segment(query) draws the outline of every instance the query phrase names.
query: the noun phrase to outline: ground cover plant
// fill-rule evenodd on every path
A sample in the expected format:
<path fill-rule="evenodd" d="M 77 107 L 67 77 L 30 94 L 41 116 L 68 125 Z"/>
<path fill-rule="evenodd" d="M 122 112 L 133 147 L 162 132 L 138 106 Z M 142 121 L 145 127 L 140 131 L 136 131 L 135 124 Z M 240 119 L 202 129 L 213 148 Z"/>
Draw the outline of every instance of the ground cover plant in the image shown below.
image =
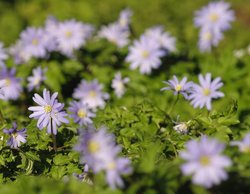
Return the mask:
<path fill-rule="evenodd" d="M 170 0 L 144 1 L 145 5 L 138 1 L 119 2 L 112 0 L 102 2 L 94 1 L 1 1 L 0 62 L 0 176 L 1 185 L 0 193 L 54 193 L 74 194 L 79 193 L 126 193 L 130 194 L 139 193 L 153 194 L 176 193 L 248 193 L 250 189 L 249 181 L 250 177 L 250 116 L 249 96 L 250 92 L 249 65 L 250 61 L 249 36 L 250 26 L 249 22 L 250 2 L 244 1 L 174 1 Z"/>

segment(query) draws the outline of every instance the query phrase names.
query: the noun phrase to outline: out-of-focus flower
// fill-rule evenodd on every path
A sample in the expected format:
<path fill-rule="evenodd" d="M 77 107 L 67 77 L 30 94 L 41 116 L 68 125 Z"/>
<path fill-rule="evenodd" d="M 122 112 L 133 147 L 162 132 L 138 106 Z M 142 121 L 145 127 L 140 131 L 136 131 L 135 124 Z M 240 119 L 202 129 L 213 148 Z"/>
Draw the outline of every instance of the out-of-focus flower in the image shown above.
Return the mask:
<path fill-rule="evenodd" d="M 128 77 L 122 78 L 121 73 L 119 72 L 115 74 L 115 78 L 112 80 L 112 84 L 111 86 L 115 91 L 116 96 L 119 98 L 120 98 L 124 95 L 125 91 L 125 84 L 127 84 L 128 83 L 130 79 Z"/>
<path fill-rule="evenodd" d="M 238 146 L 240 151 L 244 153 L 250 153 L 250 133 L 247 133 L 243 139 L 242 141 L 233 141 L 232 140 L 231 145 L 236 146 Z"/>
<path fill-rule="evenodd" d="M 174 75 L 172 80 L 168 80 L 166 83 L 166 81 L 162 82 L 168 85 L 168 87 L 165 87 L 161 89 L 161 91 L 168 90 L 172 90 L 174 93 L 174 95 L 181 94 L 187 99 L 188 99 L 188 95 L 191 91 L 192 85 L 193 87 L 193 82 L 187 82 L 187 77 L 182 77 L 184 78 L 180 81 L 179 82 L 178 78 Z"/>
<path fill-rule="evenodd" d="M 180 152 L 180 157 L 187 162 L 181 165 L 181 170 L 184 175 L 192 175 L 192 183 L 203 186 L 209 188 L 214 185 L 218 185 L 221 181 L 226 180 L 228 176 L 224 169 L 225 168 L 231 166 L 231 160 L 227 157 L 220 154 L 224 149 L 225 146 L 214 139 L 210 139 L 206 136 L 202 136 L 200 141 L 192 140 L 188 141 L 186 145 L 187 150 Z"/>
<path fill-rule="evenodd" d="M 125 9 L 120 12 L 120 15 L 117 23 L 124 29 L 127 30 L 129 29 L 129 26 L 131 21 L 131 17 L 133 13 L 132 12 L 129 8 L 127 8 Z"/>
<path fill-rule="evenodd" d="M 51 16 L 47 17 L 47 18 L 45 22 L 45 26 L 44 29 L 45 33 L 44 37 L 46 44 L 46 49 L 50 52 L 59 50 L 58 49 L 58 44 L 56 40 L 56 36 L 58 28 L 58 25 L 59 23 L 55 17 Z"/>
<path fill-rule="evenodd" d="M 40 66 L 38 67 L 34 69 L 33 69 L 32 73 L 33 71 L 33 75 L 27 78 L 28 82 L 29 82 L 28 85 L 28 90 L 31 91 L 35 88 L 38 89 L 39 89 L 41 82 L 42 82 L 46 79 L 45 75 L 46 69 L 42 69 Z"/>
<path fill-rule="evenodd" d="M 73 97 L 80 100 L 84 103 L 88 104 L 89 108 L 94 109 L 99 108 L 97 107 L 103 108 L 105 105 L 105 99 L 106 101 L 109 97 L 109 95 L 108 94 L 103 92 L 102 89 L 103 89 L 103 85 L 98 83 L 98 81 L 96 80 L 94 80 L 91 82 L 90 83 L 85 80 L 82 80 L 81 82 L 75 90 L 73 94 Z"/>
<path fill-rule="evenodd" d="M 24 50 L 23 49 L 23 44 L 19 39 L 15 44 L 10 47 L 9 50 L 10 55 L 14 58 L 15 64 L 19 65 L 20 64 L 28 62 L 31 58 L 32 57 L 31 53 L 24 52 L 26 51 Z"/>
<path fill-rule="evenodd" d="M 3 48 L 3 44 L 4 43 L 0 42 L 0 66 L 3 66 L 4 62 L 3 64 L 4 60 L 5 60 L 9 57 L 8 56 L 5 49 Z"/>
<path fill-rule="evenodd" d="M 203 108 L 205 105 L 208 110 L 211 110 L 212 107 L 211 104 L 212 99 L 223 97 L 225 95 L 221 92 L 217 90 L 223 86 L 223 84 L 220 77 L 218 77 L 212 81 L 211 79 L 211 75 L 212 74 L 208 73 L 203 77 L 200 73 L 199 78 L 200 85 L 197 84 L 193 84 L 193 90 L 192 88 L 191 93 L 189 96 L 190 101 L 191 99 L 191 103 L 196 109 L 197 107 L 202 108 Z"/>
<path fill-rule="evenodd" d="M 1 71 L 0 72 L 0 77 L 1 83 L 0 85 L 2 85 L 1 92 L 2 96 L 4 100 L 15 100 L 19 97 L 21 92 L 22 92 L 22 87 L 20 82 L 21 80 L 20 78 L 16 78 L 15 76 L 16 70 L 17 69 L 13 68 L 8 71 L 8 69 L 4 66 L 3 66 Z"/>
<path fill-rule="evenodd" d="M 114 24 L 110 24 L 107 26 L 103 26 L 100 31 L 99 33 L 99 37 L 104 38 L 105 38 L 109 41 L 113 43 L 119 47 L 123 47 L 127 45 L 129 40 L 128 41 L 129 33 L 129 32 L 122 27 L 116 23 L 112 23 Z"/>
<path fill-rule="evenodd" d="M 161 26 L 156 26 L 151 28 L 147 30 L 146 29 L 145 35 L 159 43 L 159 46 L 164 49 L 168 51 L 169 52 L 174 52 L 176 49 L 176 39 L 169 34 L 168 32 L 164 32 L 163 27 Z"/>
<path fill-rule="evenodd" d="M 53 133 L 55 136 L 57 133 L 57 128 L 63 123 L 68 123 L 68 120 L 65 118 L 68 114 L 64 111 L 62 111 L 64 105 L 63 103 L 59 103 L 57 99 L 56 99 L 58 94 L 57 92 L 50 96 L 50 92 L 45 89 L 43 91 L 43 97 L 35 93 L 33 99 L 39 106 L 32 106 L 27 109 L 34 112 L 28 117 L 38 119 L 37 126 L 40 130 L 46 127 L 47 127 L 47 133 Z"/>
<path fill-rule="evenodd" d="M 60 23 L 58 24 L 58 28 L 56 32 L 56 36 L 55 37 L 58 44 L 58 50 L 67 56 L 72 57 L 73 53 L 74 50 L 78 49 L 86 43 L 86 41 L 91 35 L 93 31 L 93 27 L 89 25 L 78 22 L 72 19 L 73 20 L 68 20 Z"/>
<path fill-rule="evenodd" d="M 95 115 L 89 108 L 88 105 L 83 103 L 83 102 L 72 101 L 70 104 L 70 107 L 68 109 L 72 114 L 69 115 L 74 119 L 74 122 L 79 124 L 81 126 L 85 125 L 86 126 L 93 123 L 92 118 L 96 116 Z"/>
<path fill-rule="evenodd" d="M 230 22 L 231 23 L 234 19 L 234 13 L 233 11 L 229 9 L 231 4 L 221 1 L 217 2 L 211 2 L 206 6 L 205 6 L 200 10 L 199 10 L 195 13 L 195 17 L 194 22 L 197 27 L 202 27 L 200 28 L 206 27 L 213 30 L 223 31 L 229 29 L 231 26 Z"/>
<path fill-rule="evenodd" d="M 2 131 L 6 134 L 10 135 L 10 137 L 7 142 L 7 146 L 8 145 L 12 148 L 17 148 L 21 146 L 21 142 L 24 143 L 27 141 L 26 138 L 27 137 L 26 132 L 26 128 L 22 128 L 24 129 L 18 131 L 17 128 L 17 127 L 16 123 L 13 123 L 12 126 L 12 128 L 8 130 L 9 129 L 5 129 Z"/>
<path fill-rule="evenodd" d="M 27 53 L 27 55 L 39 58 L 44 58 L 46 55 L 46 43 L 44 37 L 44 30 L 40 28 L 37 29 L 35 28 L 30 27 L 21 33 L 21 37 L 20 42 L 21 40 L 21 46 L 24 53 Z"/>
<path fill-rule="evenodd" d="M 125 60 L 129 63 L 130 63 L 130 69 L 136 69 L 138 66 L 141 74 L 150 74 L 152 70 L 152 69 L 156 69 L 161 65 L 161 61 L 160 58 L 164 56 L 165 52 L 159 48 L 159 43 L 148 37 L 144 35 L 139 38 L 141 39 L 135 41 L 132 46 L 129 47 L 129 53 Z"/>

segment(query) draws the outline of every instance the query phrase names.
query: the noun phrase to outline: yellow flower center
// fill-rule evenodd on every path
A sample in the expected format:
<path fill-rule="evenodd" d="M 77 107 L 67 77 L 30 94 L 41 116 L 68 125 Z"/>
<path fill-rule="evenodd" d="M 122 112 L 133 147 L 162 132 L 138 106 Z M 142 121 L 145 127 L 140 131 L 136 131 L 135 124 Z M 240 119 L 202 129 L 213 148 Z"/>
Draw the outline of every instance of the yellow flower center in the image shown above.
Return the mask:
<path fill-rule="evenodd" d="M 116 166 L 115 162 L 111 162 L 107 164 L 107 169 L 112 170 L 116 168 Z"/>
<path fill-rule="evenodd" d="M 18 136 L 18 135 L 19 134 L 15 133 L 10 134 L 15 138 Z"/>
<path fill-rule="evenodd" d="M 32 42 L 33 45 L 37 46 L 39 42 L 37 39 L 33 39 Z"/>
<path fill-rule="evenodd" d="M 72 32 L 71 31 L 67 31 L 65 34 L 66 37 L 69 38 L 72 36 Z"/>
<path fill-rule="evenodd" d="M 89 96 L 92 97 L 96 97 L 96 95 L 97 95 L 95 91 L 93 91 L 93 90 L 89 92 Z"/>
<path fill-rule="evenodd" d="M 83 109 L 79 109 L 77 113 L 77 114 L 79 118 L 83 118 L 86 117 L 87 114 L 86 113 Z"/>
<path fill-rule="evenodd" d="M 50 105 L 46 105 L 44 106 L 44 110 L 46 113 L 50 113 L 52 111 L 52 107 Z"/>
<path fill-rule="evenodd" d="M 142 57 L 144 58 L 148 58 L 149 56 L 149 52 L 147 51 L 142 51 Z"/>
<path fill-rule="evenodd" d="M 207 40 L 211 40 L 212 38 L 212 34 L 210 32 L 206 32 L 205 34 L 204 32 L 204 39 Z"/>
<path fill-rule="evenodd" d="M 182 86 L 179 84 L 178 83 L 175 87 L 175 89 L 178 93 L 181 89 L 182 91 Z"/>
<path fill-rule="evenodd" d="M 207 88 L 206 87 L 203 91 L 204 96 L 209 96 L 211 93 L 211 91 Z"/>
<path fill-rule="evenodd" d="M 6 86 L 10 86 L 11 82 L 12 81 L 8 78 L 5 79 L 5 84 Z"/>
<path fill-rule="evenodd" d="M 206 166 L 210 165 L 211 162 L 209 157 L 207 156 L 201 156 L 199 160 L 199 161 L 202 166 Z"/>
<path fill-rule="evenodd" d="M 210 21 L 215 22 L 219 19 L 219 17 L 216 13 L 212 13 L 209 17 Z"/>
<path fill-rule="evenodd" d="M 91 153 L 95 153 L 99 151 L 100 149 L 100 147 L 98 143 L 94 141 L 91 141 L 89 142 L 87 147 L 89 152 Z"/>
<path fill-rule="evenodd" d="M 40 80 L 40 78 L 36 78 L 34 81 L 34 84 L 37 85 L 39 84 Z"/>

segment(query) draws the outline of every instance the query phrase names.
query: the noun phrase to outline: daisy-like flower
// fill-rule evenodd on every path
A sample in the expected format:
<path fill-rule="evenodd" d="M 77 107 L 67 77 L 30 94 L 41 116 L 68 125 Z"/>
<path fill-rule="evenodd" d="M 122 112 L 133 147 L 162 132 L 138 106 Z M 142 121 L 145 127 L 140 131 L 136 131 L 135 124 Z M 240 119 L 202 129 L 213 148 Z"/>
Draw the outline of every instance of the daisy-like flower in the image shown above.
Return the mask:
<path fill-rule="evenodd" d="M 122 78 L 121 73 L 119 72 L 115 74 L 115 78 L 112 80 L 112 84 L 111 86 L 115 91 L 116 96 L 119 98 L 120 98 L 124 95 L 125 91 L 125 84 L 127 84 L 128 83 L 130 79 L 128 77 Z"/>
<path fill-rule="evenodd" d="M 212 80 L 211 78 L 211 74 L 209 73 L 208 73 L 203 77 L 200 73 L 199 78 L 200 85 L 196 84 L 193 84 L 193 90 L 192 88 L 191 93 L 189 96 L 190 101 L 191 99 L 191 103 L 194 107 L 195 108 L 200 107 L 198 108 L 203 108 L 205 105 L 208 110 L 211 110 L 212 107 L 211 104 L 212 99 L 216 99 L 224 96 L 224 94 L 217 90 L 223 86 L 223 84 L 220 77 L 215 78 L 217 79 Z"/>
<path fill-rule="evenodd" d="M 39 28 L 38 29 L 29 27 L 24 31 L 21 34 L 21 41 L 23 52 L 28 53 L 26 54 L 34 57 L 43 58 L 46 56 L 46 43 L 44 37 L 44 33 L 45 33 L 43 29 Z"/>
<path fill-rule="evenodd" d="M 31 91 L 35 88 L 38 89 L 39 89 L 41 82 L 42 82 L 46 79 L 45 75 L 46 69 L 42 69 L 40 66 L 38 67 L 32 71 L 33 73 L 33 75 L 27 78 L 28 82 L 29 82 L 28 85 L 28 90 Z"/>
<path fill-rule="evenodd" d="M 89 25 L 86 25 L 80 22 L 76 22 L 76 21 L 72 19 L 73 20 L 68 20 L 58 24 L 58 28 L 56 32 L 56 37 L 55 37 L 58 44 L 58 50 L 67 56 L 71 57 L 73 55 L 73 51 L 80 48 L 80 47 L 84 45 L 86 41 L 91 35 L 93 31 L 93 27 Z"/>
<path fill-rule="evenodd" d="M 86 126 L 93 123 L 92 118 L 96 116 L 95 115 L 89 108 L 88 105 L 83 103 L 83 102 L 72 101 L 70 104 L 70 107 L 68 109 L 70 113 L 71 111 L 70 117 L 72 117 L 73 118 L 75 123 L 77 123 L 81 126 L 85 125 Z"/>
<path fill-rule="evenodd" d="M 202 28 L 200 31 L 199 37 L 199 41 L 198 45 L 201 52 L 210 52 L 212 47 L 213 45 L 214 47 L 218 45 L 220 41 L 223 37 L 223 35 L 220 31 L 216 30 L 210 30 L 207 28 Z"/>
<path fill-rule="evenodd" d="M 156 26 L 151 28 L 147 30 L 146 29 L 145 35 L 159 43 L 160 47 L 168 51 L 169 52 L 174 52 L 176 49 L 176 39 L 169 34 L 168 32 L 164 32 L 163 27 L 161 26 Z"/>
<path fill-rule="evenodd" d="M 230 8 L 230 4 L 223 1 L 218 1 L 220 2 L 212 2 L 207 5 L 200 10 L 195 13 L 195 17 L 194 22 L 197 27 L 202 27 L 200 28 L 206 27 L 212 30 L 224 31 L 225 30 L 229 29 L 231 25 L 230 23 L 234 20 L 234 13 L 233 11 L 228 8 Z"/>
<path fill-rule="evenodd" d="M 13 68 L 8 71 L 8 70 L 4 65 L 0 73 L 0 77 L 1 83 L 0 85 L 2 85 L 1 92 L 2 95 L 4 100 L 15 100 L 19 97 L 21 92 L 22 92 L 22 87 L 20 82 L 21 80 L 20 78 L 16 78 L 15 76 L 16 70 L 17 69 Z"/>
<path fill-rule="evenodd" d="M 23 48 L 23 44 L 20 40 L 18 41 L 8 49 L 11 56 L 14 58 L 15 64 L 19 65 L 20 64 L 28 62 L 31 58 L 32 57 L 31 53 L 27 53 Z"/>
<path fill-rule="evenodd" d="M 244 153 L 250 153 L 250 133 L 247 133 L 243 139 L 242 141 L 235 141 L 231 142 L 231 145 L 236 146 L 238 146 L 240 151 Z"/>
<path fill-rule="evenodd" d="M 161 60 L 160 58 L 164 56 L 165 52 L 164 51 L 160 49 L 159 43 L 148 37 L 144 35 L 139 38 L 141 39 L 135 41 L 132 46 L 129 47 L 129 53 L 125 60 L 129 63 L 130 63 L 130 69 L 136 69 L 138 66 L 141 74 L 150 74 L 152 70 L 153 69 L 157 69 L 161 64 Z"/>
<path fill-rule="evenodd" d="M 105 106 L 105 99 L 106 101 L 109 97 L 110 96 L 106 93 L 102 92 L 103 86 L 102 84 L 99 84 L 97 80 L 94 80 L 91 82 L 90 83 L 85 80 L 82 80 L 81 82 L 75 90 L 73 94 L 73 97 L 80 100 L 84 103 L 88 104 L 89 108 L 94 109 L 94 110 L 99 107 L 102 108 Z"/>
<path fill-rule="evenodd" d="M 8 57 L 8 56 L 5 49 L 3 48 L 3 44 L 4 43 L 0 42 L 0 66 L 3 66 L 4 63 L 3 63 Z"/>
<path fill-rule="evenodd" d="M 127 8 L 123 10 L 120 12 L 120 15 L 117 23 L 124 29 L 128 30 L 129 28 L 130 23 L 131 21 L 131 17 L 133 13 L 132 12 L 129 8 Z"/>
<path fill-rule="evenodd" d="M 99 37 L 104 38 L 105 38 L 109 41 L 113 43 L 119 47 L 123 47 L 127 45 L 129 40 L 128 41 L 129 32 L 123 28 L 123 27 L 116 23 L 112 23 L 114 24 L 110 24 L 107 26 L 103 26 L 100 31 L 99 33 Z"/>
<path fill-rule="evenodd" d="M 57 133 L 57 128 L 63 123 L 68 123 L 68 120 L 65 118 L 67 115 L 65 111 L 62 111 L 64 105 L 63 103 L 59 103 L 57 99 L 56 99 L 58 94 L 57 92 L 50 96 L 50 92 L 45 89 L 43 91 L 43 97 L 35 93 L 33 99 L 39 106 L 32 106 L 27 109 L 34 112 L 28 117 L 38 119 L 37 126 L 40 130 L 46 127 L 47 127 L 47 133 L 51 134 L 52 132 L 55 136 Z"/>
<path fill-rule="evenodd" d="M 172 80 L 164 81 L 162 82 L 164 83 L 168 85 L 168 86 L 161 89 L 161 91 L 168 90 L 172 90 L 174 93 L 174 95 L 181 94 L 187 99 L 188 99 L 188 95 L 190 92 L 193 85 L 193 82 L 187 82 L 187 77 L 182 77 L 184 78 L 180 81 L 179 82 L 178 78 L 174 75 Z"/>
<path fill-rule="evenodd" d="M 26 128 L 22 128 L 24 129 L 18 131 L 17 129 L 17 125 L 18 124 L 14 123 L 12 124 L 12 128 L 8 130 L 9 129 L 5 129 L 2 131 L 6 134 L 10 135 L 10 137 L 7 142 L 7 146 L 8 145 L 12 148 L 17 148 L 21 146 L 21 142 L 24 143 L 27 141 L 26 138 L 27 137 L 26 132 Z"/>
<path fill-rule="evenodd" d="M 214 185 L 218 185 L 221 181 L 226 180 L 228 176 L 224 169 L 225 168 L 231 166 L 231 160 L 227 157 L 220 154 L 224 149 L 225 146 L 214 139 L 210 139 L 206 136 L 202 136 L 200 141 L 192 140 L 188 141 L 186 145 L 187 150 L 180 152 L 180 157 L 187 162 L 181 165 L 181 170 L 184 175 L 192 175 L 192 183 L 203 186 L 209 188 Z"/>

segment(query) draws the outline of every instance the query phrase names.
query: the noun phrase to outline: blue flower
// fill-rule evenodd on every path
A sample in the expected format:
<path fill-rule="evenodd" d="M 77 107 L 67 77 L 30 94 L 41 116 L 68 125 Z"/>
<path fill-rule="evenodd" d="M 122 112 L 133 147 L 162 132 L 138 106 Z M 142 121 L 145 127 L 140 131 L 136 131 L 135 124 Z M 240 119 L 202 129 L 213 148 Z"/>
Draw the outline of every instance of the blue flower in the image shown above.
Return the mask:
<path fill-rule="evenodd" d="M 229 167 L 231 164 L 231 160 L 227 157 L 220 154 L 224 149 L 225 146 L 214 139 L 211 139 L 206 136 L 202 136 L 200 141 L 193 140 L 187 141 L 186 146 L 187 150 L 180 152 L 180 157 L 187 162 L 181 165 L 181 170 L 184 175 L 192 175 L 192 183 L 203 186 L 210 189 L 213 185 L 217 185 L 223 180 L 227 180 L 228 176 L 224 169 L 225 167 Z"/>
<path fill-rule="evenodd" d="M 121 73 L 119 72 L 115 74 L 115 78 L 112 80 L 112 84 L 111 86 L 115 91 L 116 96 L 119 98 L 120 98 L 124 95 L 125 91 L 125 84 L 127 84 L 128 83 L 130 79 L 128 77 L 122 78 Z"/>
<path fill-rule="evenodd" d="M 45 89 L 43 91 L 43 98 L 39 95 L 38 94 L 34 94 L 33 100 L 40 106 L 32 106 L 27 109 L 34 112 L 28 117 L 38 119 L 37 126 L 40 130 L 46 127 L 47 127 L 47 133 L 53 133 L 55 136 L 57 133 L 57 128 L 63 123 L 68 123 L 68 120 L 65 118 L 68 114 L 64 111 L 62 111 L 64 105 L 63 103 L 59 103 L 57 99 L 56 98 L 58 94 L 59 93 L 55 93 L 51 96 L 50 97 L 50 92 Z"/>
<path fill-rule="evenodd" d="M 191 103 L 196 109 L 197 107 L 202 108 L 203 108 L 205 105 L 207 109 L 210 110 L 212 109 L 211 103 L 212 99 L 223 97 L 225 95 L 221 92 L 217 90 L 223 86 L 223 84 L 220 77 L 215 78 L 217 79 L 211 80 L 211 74 L 209 73 L 207 73 L 204 78 L 200 73 L 199 78 L 200 85 L 197 84 L 193 84 L 193 88 L 189 97 L 190 101 L 191 99 Z"/>
<path fill-rule="evenodd" d="M 236 146 L 238 146 L 240 151 L 244 153 L 250 153 L 250 133 L 247 133 L 243 139 L 242 141 L 233 141 L 232 140 L 231 145 Z"/>
<path fill-rule="evenodd" d="M 172 90 L 174 93 L 174 95 L 181 94 L 187 99 L 188 99 L 188 95 L 191 91 L 192 85 L 193 87 L 193 82 L 187 82 L 187 77 L 182 77 L 184 78 L 180 81 L 179 82 L 178 78 L 174 75 L 172 80 L 168 80 L 166 83 L 166 81 L 162 82 L 168 85 L 168 87 L 165 87 L 161 89 L 161 91 L 168 90 Z"/>
<path fill-rule="evenodd" d="M 6 129 L 3 130 L 5 134 L 11 135 L 10 136 L 10 137 L 7 142 L 8 145 L 12 148 L 17 148 L 21 146 L 21 142 L 24 143 L 27 141 L 26 138 L 27 137 L 26 132 L 26 128 L 22 128 L 24 129 L 18 131 L 17 128 L 17 127 L 16 123 L 13 123 L 12 126 L 12 128 L 8 130 Z"/>
<path fill-rule="evenodd" d="M 81 126 L 85 125 L 86 126 L 93 123 L 92 118 L 96 116 L 95 115 L 89 108 L 88 105 L 83 103 L 83 102 L 72 101 L 70 104 L 70 107 L 67 109 L 73 114 L 70 114 L 70 118 L 71 117 L 75 120 L 73 121 L 77 123 Z"/>
<path fill-rule="evenodd" d="M 45 74 L 46 70 L 41 68 L 42 67 L 37 67 L 37 68 L 32 70 L 33 74 L 34 75 L 27 78 L 29 83 L 28 84 L 28 90 L 31 91 L 35 88 L 38 89 L 39 89 L 41 82 L 43 82 L 46 78 L 44 74 Z"/>

